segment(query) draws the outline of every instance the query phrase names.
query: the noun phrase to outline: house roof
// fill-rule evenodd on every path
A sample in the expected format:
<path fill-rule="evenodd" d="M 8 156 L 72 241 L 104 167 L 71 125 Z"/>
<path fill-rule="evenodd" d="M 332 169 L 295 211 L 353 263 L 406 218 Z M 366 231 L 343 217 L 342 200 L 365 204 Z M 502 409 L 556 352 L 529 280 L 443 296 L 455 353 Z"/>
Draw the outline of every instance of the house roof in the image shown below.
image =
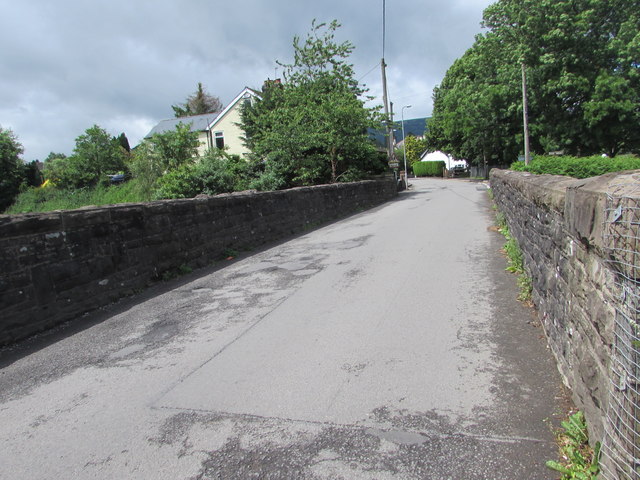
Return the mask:
<path fill-rule="evenodd" d="M 219 116 L 219 113 L 213 113 L 175 118 L 167 119 L 160 121 L 144 138 L 149 138 L 155 134 L 164 133 L 168 131 L 173 131 L 179 123 L 188 124 L 191 131 L 206 131 L 210 123 L 211 123 Z"/>
<path fill-rule="evenodd" d="M 232 109 L 239 101 L 243 99 L 247 99 L 253 96 L 259 96 L 259 94 L 254 90 L 248 87 L 244 87 L 244 89 L 228 104 L 226 108 L 221 111 L 216 117 L 209 122 L 207 129 L 211 130 L 215 125 L 217 121 L 224 117 L 228 111 Z"/>
<path fill-rule="evenodd" d="M 173 131 L 179 123 L 189 124 L 191 131 L 206 131 L 212 129 L 218 121 L 224 117 L 224 115 L 240 101 L 248 96 L 258 96 L 257 92 L 247 87 L 245 87 L 221 112 L 217 112 L 198 115 L 167 119 L 160 121 L 144 138 L 149 138 L 155 134 L 164 133 L 168 131 Z"/>

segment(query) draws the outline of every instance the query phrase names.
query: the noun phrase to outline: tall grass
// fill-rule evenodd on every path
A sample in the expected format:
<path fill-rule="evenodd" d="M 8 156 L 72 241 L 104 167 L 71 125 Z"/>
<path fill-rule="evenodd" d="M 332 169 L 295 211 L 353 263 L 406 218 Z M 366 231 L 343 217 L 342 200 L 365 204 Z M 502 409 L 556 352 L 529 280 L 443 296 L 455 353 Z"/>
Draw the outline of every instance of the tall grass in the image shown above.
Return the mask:
<path fill-rule="evenodd" d="M 65 190 L 53 187 L 31 188 L 21 193 L 12 206 L 3 213 L 12 214 L 74 209 L 90 205 L 100 206 L 113 204 L 142 202 L 150 200 L 149 196 L 144 194 L 137 181 L 134 179 L 120 185 L 104 186 L 100 185 L 96 187 L 87 189 Z"/>

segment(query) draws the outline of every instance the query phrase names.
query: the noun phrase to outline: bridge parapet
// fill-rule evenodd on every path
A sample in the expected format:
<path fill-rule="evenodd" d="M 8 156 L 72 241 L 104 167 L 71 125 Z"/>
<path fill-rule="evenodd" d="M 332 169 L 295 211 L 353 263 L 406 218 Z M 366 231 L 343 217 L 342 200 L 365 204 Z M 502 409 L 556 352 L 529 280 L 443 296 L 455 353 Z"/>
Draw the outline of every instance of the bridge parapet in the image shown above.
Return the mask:
<path fill-rule="evenodd" d="M 273 192 L 244 192 L 192 199 L 168 200 L 137 204 L 127 204 L 34 214 L 0 215 L 0 345 L 8 344 L 111 303 L 124 296 L 138 292 L 154 282 L 185 270 L 211 265 L 228 251 L 252 249 L 319 225 L 384 203 L 397 195 L 397 187 L 392 177 L 377 180 L 299 188 Z"/>
<path fill-rule="evenodd" d="M 532 279 L 532 296 L 551 349 L 566 383 L 571 389 L 576 403 L 585 413 L 590 429 L 592 442 L 604 440 L 603 478 L 640 479 L 636 470 L 640 455 L 640 171 L 622 172 L 581 180 L 566 177 L 501 170 L 491 170 L 491 185 L 496 204 L 505 217 L 511 232 L 522 249 L 526 268 Z"/>

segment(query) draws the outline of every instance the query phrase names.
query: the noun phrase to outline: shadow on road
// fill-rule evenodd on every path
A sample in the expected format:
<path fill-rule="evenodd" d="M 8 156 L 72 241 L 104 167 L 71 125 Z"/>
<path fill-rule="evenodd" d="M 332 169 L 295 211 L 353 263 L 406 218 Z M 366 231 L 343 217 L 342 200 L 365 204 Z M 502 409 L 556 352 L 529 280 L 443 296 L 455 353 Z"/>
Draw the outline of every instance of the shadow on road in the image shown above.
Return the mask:
<path fill-rule="evenodd" d="M 384 204 L 340 218 L 312 226 L 300 233 L 289 235 L 279 240 L 265 244 L 248 251 L 240 251 L 235 258 L 219 260 L 212 260 L 212 265 L 196 269 L 192 272 L 167 280 L 161 280 L 150 285 L 142 292 L 125 297 L 110 305 L 88 312 L 81 316 L 62 323 L 12 344 L 0 347 L 0 370 L 21 359 L 48 347 L 62 340 L 93 327 L 109 319 L 148 301 L 229 266 L 243 259 L 250 257 L 308 234 L 314 231 L 359 215 L 375 212 L 396 201 L 405 200 L 421 192 L 404 191 L 400 193 L 398 197 Z"/>

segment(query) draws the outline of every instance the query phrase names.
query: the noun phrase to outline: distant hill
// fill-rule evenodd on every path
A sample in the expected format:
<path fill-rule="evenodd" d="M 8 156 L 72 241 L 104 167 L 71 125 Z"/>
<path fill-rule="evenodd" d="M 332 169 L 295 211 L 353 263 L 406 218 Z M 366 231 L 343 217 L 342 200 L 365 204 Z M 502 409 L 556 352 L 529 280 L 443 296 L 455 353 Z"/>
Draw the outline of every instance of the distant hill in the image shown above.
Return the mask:
<path fill-rule="evenodd" d="M 412 136 L 420 137 L 425 135 L 427 121 L 432 117 L 421 117 L 423 118 L 407 119 L 404 120 L 405 136 L 414 135 Z M 369 129 L 369 134 L 371 138 L 373 138 L 378 146 L 382 147 L 386 147 L 385 136 L 385 132 L 380 130 L 373 129 Z M 402 141 L 402 129 L 401 122 L 397 121 L 394 123 L 395 127 L 393 132 L 396 143 Z"/>

